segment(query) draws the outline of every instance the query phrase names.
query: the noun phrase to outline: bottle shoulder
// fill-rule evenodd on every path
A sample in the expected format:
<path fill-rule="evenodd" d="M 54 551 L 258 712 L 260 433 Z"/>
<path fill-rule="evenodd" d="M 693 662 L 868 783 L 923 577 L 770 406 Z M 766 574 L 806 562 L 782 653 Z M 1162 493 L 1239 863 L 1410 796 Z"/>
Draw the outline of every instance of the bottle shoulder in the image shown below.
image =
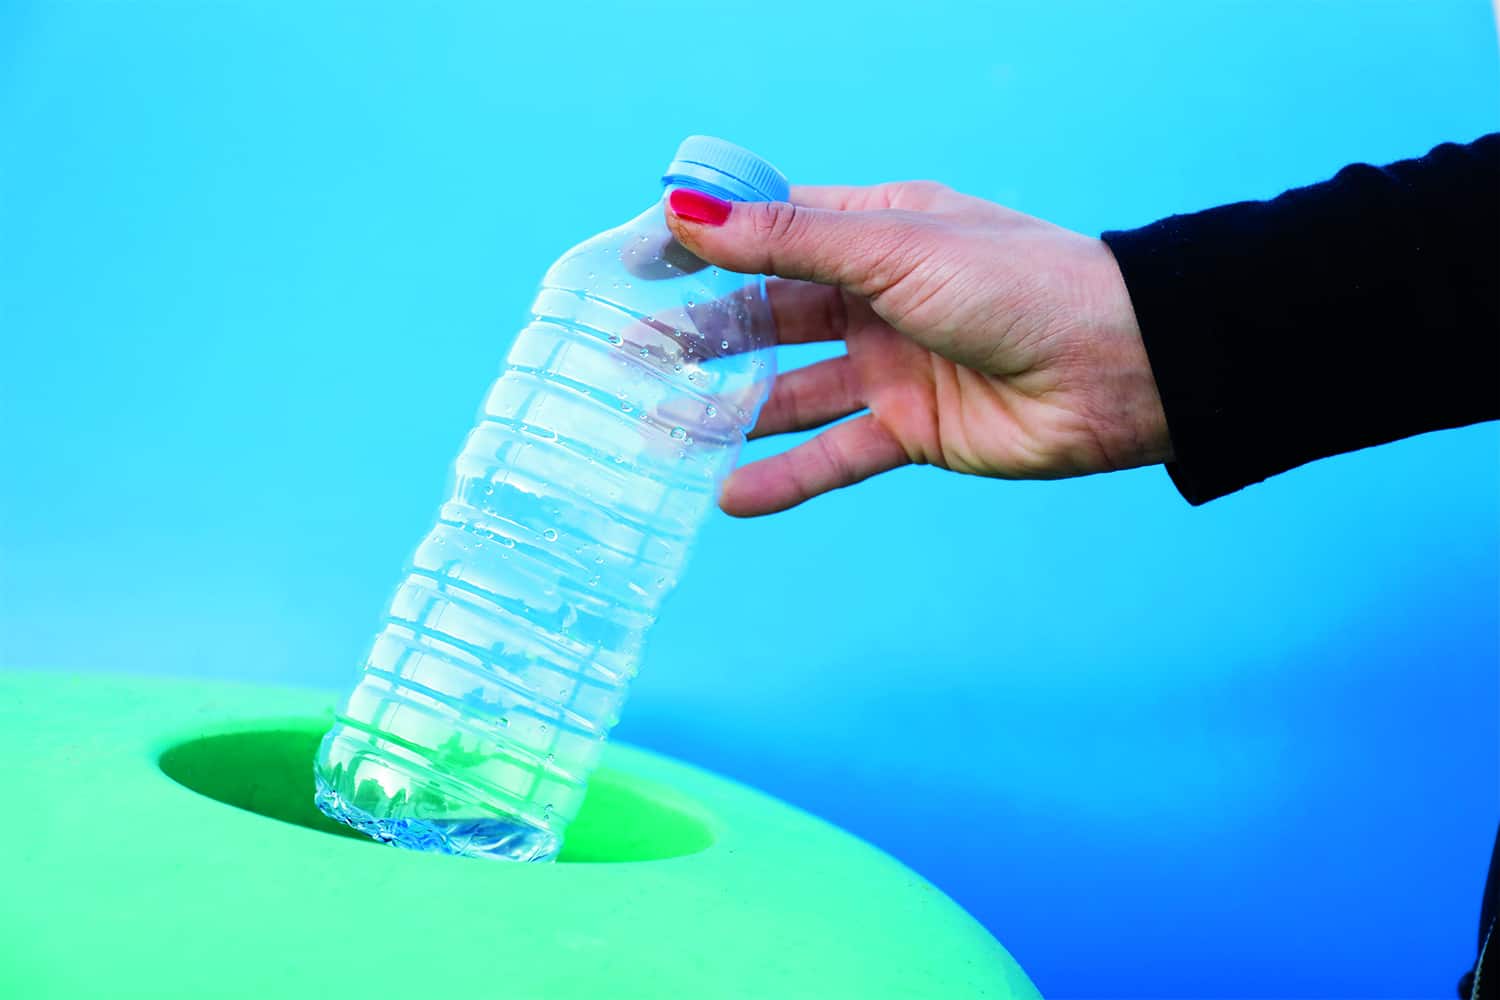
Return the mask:
<path fill-rule="evenodd" d="M 757 293 L 764 281 L 760 276 L 740 274 L 709 265 L 678 243 L 666 225 L 662 201 L 656 203 L 629 221 L 584 240 L 563 253 L 546 271 L 543 286 L 600 294 L 610 288 L 617 297 L 649 301 L 665 299 L 679 305 L 689 299 L 703 301 L 742 292 L 748 286 Z"/>
<path fill-rule="evenodd" d="M 623 365 L 649 365 L 673 382 L 681 382 L 684 393 L 718 399 L 714 405 L 742 428 L 750 427 L 774 377 L 775 332 L 764 277 L 728 271 L 705 262 L 679 245 L 666 225 L 663 205 L 659 202 L 625 223 L 603 232 L 568 250 L 548 269 L 531 311 L 542 332 L 553 326 L 610 345 Z M 543 344 L 525 346 L 532 354 L 545 349 Z"/>

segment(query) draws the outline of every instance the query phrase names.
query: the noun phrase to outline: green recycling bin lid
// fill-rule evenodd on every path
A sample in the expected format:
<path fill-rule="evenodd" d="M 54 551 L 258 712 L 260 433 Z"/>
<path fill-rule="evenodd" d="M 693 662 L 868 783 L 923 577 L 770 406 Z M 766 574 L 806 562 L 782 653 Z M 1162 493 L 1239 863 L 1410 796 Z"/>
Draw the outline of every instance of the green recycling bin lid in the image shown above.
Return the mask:
<path fill-rule="evenodd" d="M 0 672 L 0 720 L 9 790 L 0 855 L 0 998 L 324 998 L 373 995 L 508 1000 L 682 1000 L 838 998 L 1036 998 L 1038 993 L 1013 959 L 972 917 L 921 877 L 852 835 L 743 785 L 636 747 L 609 745 L 558 863 L 525 865 L 412 853 L 378 845 L 324 819 L 311 805 L 313 752 L 331 717 L 334 695 L 317 691 L 143 677 Z"/>

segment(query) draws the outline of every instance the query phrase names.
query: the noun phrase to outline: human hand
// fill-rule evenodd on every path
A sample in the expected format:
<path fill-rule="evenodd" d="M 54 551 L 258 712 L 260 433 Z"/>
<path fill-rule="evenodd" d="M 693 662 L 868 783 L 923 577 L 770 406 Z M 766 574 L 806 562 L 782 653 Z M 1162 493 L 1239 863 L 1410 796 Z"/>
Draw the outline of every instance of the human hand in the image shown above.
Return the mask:
<path fill-rule="evenodd" d="M 680 243 L 706 261 L 732 270 L 777 276 L 767 286 L 781 344 L 844 340 L 847 354 L 781 374 L 750 436 L 756 437 L 817 428 L 867 409 L 783 453 L 739 468 L 727 480 L 719 503 L 738 517 L 771 513 L 911 462 L 1006 479 L 1060 478 L 1169 461 L 1172 454 L 1164 414 L 1127 291 L 1109 248 L 1102 242 L 933 183 L 911 182 L 866 187 L 800 187 L 786 203 L 726 203 L 684 188 L 670 194 L 667 223 Z"/>

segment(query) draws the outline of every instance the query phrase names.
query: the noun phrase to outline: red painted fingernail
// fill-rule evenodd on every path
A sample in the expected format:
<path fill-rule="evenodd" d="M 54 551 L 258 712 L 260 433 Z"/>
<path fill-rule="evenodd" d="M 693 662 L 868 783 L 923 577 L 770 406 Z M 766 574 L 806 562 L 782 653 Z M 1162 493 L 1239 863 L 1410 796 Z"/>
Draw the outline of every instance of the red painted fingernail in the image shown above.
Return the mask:
<path fill-rule="evenodd" d="M 668 203 L 671 211 L 680 218 L 688 221 L 716 227 L 723 225 L 729 216 L 733 205 L 729 202 L 704 193 L 688 189 L 678 188 L 669 193 Z"/>

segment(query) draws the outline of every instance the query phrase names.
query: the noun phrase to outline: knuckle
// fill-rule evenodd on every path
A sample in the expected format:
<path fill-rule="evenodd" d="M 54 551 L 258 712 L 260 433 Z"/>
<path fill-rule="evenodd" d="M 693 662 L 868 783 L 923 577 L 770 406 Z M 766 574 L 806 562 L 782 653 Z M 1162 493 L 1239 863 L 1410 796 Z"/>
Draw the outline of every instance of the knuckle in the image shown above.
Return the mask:
<path fill-rule="evenodd" d="M 916 211 L 927 211 L 949 199 L 955 193 L 950 187 L 940 182 L 929 180 L 916 180 L 896 183 L 889 199 L 891 207 L 908 209 Z"/>
<path fill-rule="evenodd" d="M 932 180 L 916 180 L 908 183 L 913 193 L 932 198 L 944 196 L 952 193 L 952 189 L 944 183 Z"/>
<path fill-rule="evenodd" d="M 929 227 L 919 222 L 902 220 L 885 227 L 878 240 L 873 240 L 865 253 L 867 264 L 860 292 L 874 299 L 882 296 L 911 277 L 930 254 L 932 234 Z"/>
<path fill-rule="evenodd" d="M 831 482 L 840 486 L 853 481 L 852 469 L 848 458 L 841 449 L 835 447 L 827 434 L 821 434 L 813 439 L 817 445 Z"/>
<path fill-rule="evenodd" d="M 771 243 L 780 243 L 792 238 L 800 226 L 802 214 L 797 205 L 787 202 L 773 202 L 764 204 L 760 211 L 753 213 L 752 224 L 757 237 Z"/>
<path fill-rule="evenodd" d="M 806 418 L 807 408 L 807 402 L 804 380 L 799 380 L 793 383 L 792 391 L 788 395 L 786 399 L 786 414 L 791 426 L 800 427 Z"/>

